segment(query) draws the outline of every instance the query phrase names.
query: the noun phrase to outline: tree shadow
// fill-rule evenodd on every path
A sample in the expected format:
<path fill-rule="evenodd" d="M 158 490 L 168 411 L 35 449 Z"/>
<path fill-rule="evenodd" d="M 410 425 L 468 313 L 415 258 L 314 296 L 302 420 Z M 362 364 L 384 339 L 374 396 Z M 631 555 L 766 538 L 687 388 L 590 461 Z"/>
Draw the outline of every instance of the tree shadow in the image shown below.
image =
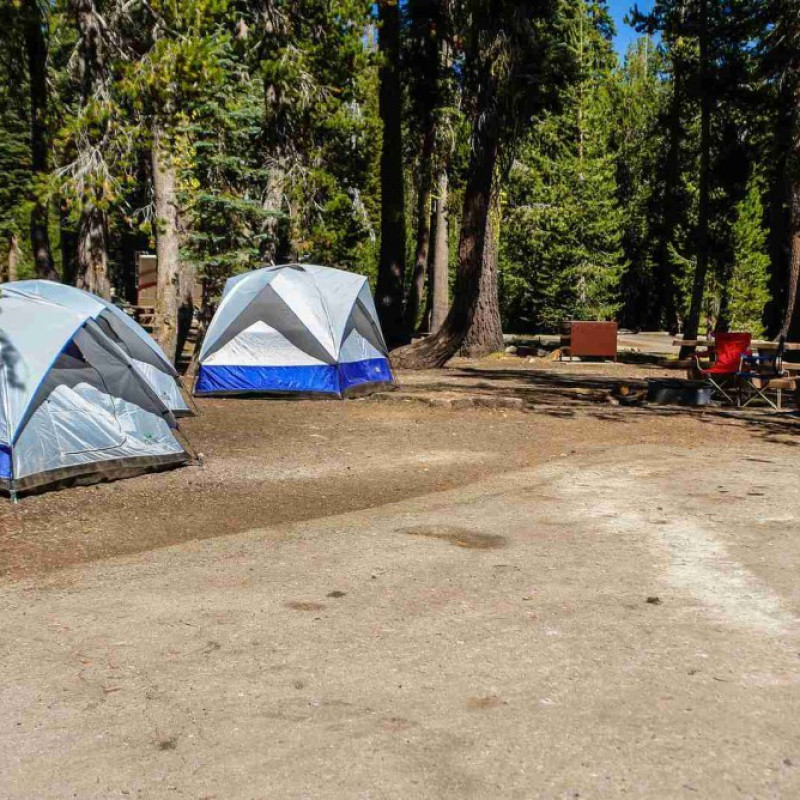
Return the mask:
<path fill-rule="evenodd" d="M 494 396 L 521 399 L 524 410 L 563 419 L 581 417 L 619 424 L 632 424 L 650 417 L 665 419 L 694 419 L 706 425 L 742 425 L 765 441 L 793 447 L 800 446 L 800 414 L 797 410 L 779 412 L 762 408 L 699 407 L 658 405 L 640 401 L 625 405 L 626 398 L 617 393 L 622 384 L 640 398 L 647 385 L 646 379 L 604 375 L 568 374 L 547 370 L 534 370 L 454 366 L 444 372 L 430 373 L 430 380 L 413 380 L 400 387 L 412 393 Z"/>
<path fill-rule="evenodd" d="M 2 323 L 0 320 L 0 367 L 4 372 L 8 386 L 15 389 L 24 389 L 25 387 L 19 376 L 18 366 L 23 358 L 19 352 L 2 330 Z"/>

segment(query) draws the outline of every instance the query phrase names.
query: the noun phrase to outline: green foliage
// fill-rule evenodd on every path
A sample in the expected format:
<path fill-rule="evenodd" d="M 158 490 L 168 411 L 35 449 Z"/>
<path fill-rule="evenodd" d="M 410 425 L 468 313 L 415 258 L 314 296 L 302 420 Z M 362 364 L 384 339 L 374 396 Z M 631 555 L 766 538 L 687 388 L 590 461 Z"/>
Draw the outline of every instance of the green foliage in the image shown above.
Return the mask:
<path fill-rule="evenodd" d="M 614 70 L 609 85 L 610 110 L 612 117 L 610 139 L 615 158 L 618 201 L 623 210 L 623 225 L 622 244 L 628 263 L 620 283 L 621 303 L 620 322 L 631 327 L 641 327 L 656 278 L 655 270 L 653 213 L 660 184 L 656 177 L 666 144 L 661 115 L 668 101 L 669 85 L 662 77 L 665 66 L 664 56 L 649 37 L 642 37 L 630 45 L 621 67 Z"/>
<path fill-rule="evenodd" d="M 770 298 L 768 287 L 770 260 L 767 250 L 767 236 L 764 226 L 764 209 L 761 196 L 762 192 L 761 182 L 755 177 L 751 177 L 745 196 L 737 205 L 732 229 L 733 261 L 729 289 L 728 312 L 729 325 L 732 330 L 750 331 L 757 339 L 764 335 L 763 316 L 765 307 Z"/>
<path fill-rule="evenodd" d="M 260 259 L 269 236 L 264 223 L 272 216 L 263 208 L 262 197 L 269 179 L 269 169 L 263 164 L 263 151 L 258 147 L 262 134 L 264 100 L 262 84 L 243 75 L 239 80 L 222 81 L 214 94 L 194 108 L 187 131 L 192 143 L 192 157 L 184 178 L 186 186 L 183 198 L 185 211 L 190 221 L 186 254 L 197 264 L 201 275 L 209 279 L 218 290 L 231 275 L 252 268 Z M 236 62 L 225 60 L 226 67 L 233 71 Z"/>
<path fill-rule="evenodd" d="M 534 127 L 519 154 L 510 175 L 506 218 L 501 237 L 501 267 L 504 273 L 504 314 L 507 326 L 521 324 L 528 329 L 555 329 L 564 318 L 593 319 L 613 318 L 619 306 L 619 281 L 626 261 L 622 250 L 623 210 L 618 202 L 615 155 L 611 147 L 612 73 L 613 60 L 609 42 L 609 23 L 604 4 L 580 2 L 574 4 L 570 41 L 580 69 L 579 80 L 564 92 L 561 111 L 548 114 Z"/>
<path fill-rule="evenodd" d="M 115 275 L 124 276 L 141 235 L 154 237 L 149 152 L 156 123 L 178 173 L 183 253 L 216 288 L 230 275 L 273 259 L 305 258 L 375 276 L 379 252 L 381 130 L 374 4 L 366 0 L 150 0 L 93 0 L 102 17 L 103 79 L 90 85 L 82 71 L 81 30 L 70 0 L 45 3 L 50 103 L 46 111 L 51 174 L 31 175 L 29 91 L 24 32 L 26 1 L 0 2 L 0 259 L 14 234 L 20 243 L 22 276 L 31 269 L 28 236 L 34 199 L 48 201 L 54 256 L 70 246 L 86 196 L 108 214 L 109 242 Z M 603 0 L 545 0 L 541 3 L 409 0 L 399 4 L 402 20 L 404 157 L 408 242 L 414 244 L 422 173 L 449 164 L 451 268 L 455 266 L 464 188 L 473 154 L 472 115 L 488 72 L 497 92 L 489 122 L 501 128 L 500 286 L 505 322 L 509 329 L 555 328 L 563 317 L 616 318 L 630 327 L 674 325 L 686 317 L 698 250 L 700 0 L 656 0 L 648 14 L 632 14 L 644 36 L 619 64 L 611 46 L 612 25 Z M 711 136 L 710 259 L 705 304 L 707 318 L 762 333 L 762 319 L 782 298 L 789 224 L 788 185 L 797 179 L 800 16 L 791 0 L 723 0 L 711 4 L 707 26 L 713 57 L 705 66 L 714 96 Z M 434 151 L 423 165 L 422 140 L 434 126 Z"/>
<path fill-rule="evenodd" d="M 13 83 L 2 74 L 2 66 L 0 63 L 0 242 L 0 248 L 4 249 L 7 239 L 12 235 L 20 236 L 25 227 L 24 217 L 29 213 L 28 200 L 30 189 L 30 156 L 29 135 L 25 119 L 26 113 L 23 99 L 16 95 Z"/>
<path fill-rule="evenodd" d="M 371 4 L 362 0 L 276 2 L 266 22 L 258 16 L 251 19 L 253 31 L 261 24 L 262 33 L 257 44 L 257 69 L 263 79 L 265 107 L 263 143 L 280 195 L 276 204 L 273 200 L 269 211 L 286 222 L 277 228 L 278 240 L 272 249 L 276 257 L 303 257 L 369 272 L 373 270 L 372 253 L 378 214 L 380 125 L 377 109 L 377 66 L 374 53 L 365 44 L 365 33 L 370 22 Z"/>

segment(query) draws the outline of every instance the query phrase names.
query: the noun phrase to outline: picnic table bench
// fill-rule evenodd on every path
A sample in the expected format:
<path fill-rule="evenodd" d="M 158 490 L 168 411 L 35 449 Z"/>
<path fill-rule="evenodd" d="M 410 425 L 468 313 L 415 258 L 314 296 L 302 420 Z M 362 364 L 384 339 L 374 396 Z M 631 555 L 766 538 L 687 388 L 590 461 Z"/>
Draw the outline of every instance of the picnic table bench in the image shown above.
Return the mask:
<path fill-rule="evenodd" d="M 793 363 L 782 360 L 780 366 L 780 374 L 772 374 L 761 377 L 756 372 L 736 373 L 741 376 L 737 405 L 748 405 L 756 399 L 762 399 L 777 409 L 781 409 L 781 396 L 784 391 L 796 391 L 800 375 L 800 363 Z M 761 340 L 750 340 L 750 349 L 768 358 L 782 347 L 780 342 Z M 715 339 L 711 337 L 688 339 L 677 337 L 673 340 L 673 346 L 693 346 L 714 349 L 716 345 Z M 783 352 L 800 351 L 800 342 L 782 342 Z M 777 405 L 765 396 L 766 390 L 776 392 L 777 396 Z M 743 400 L 743 393 L 749 392 L 749 397 Z M 692 362 L 688 361 L 685 366 L 690 367 Z"/>
<path fill-rule="evenodd" d="M 673 346 L 685 346 L 714 347 L 714 338 L 705 338 L 689 339 L 685 340 L 681 337 L 677 337 L 673 339 Z M 777 350 L 779 346 L 779 342 L 763 340 L 751 340 L 751 347 L 761 350 Z M 800 351 L 800 343 L 794 342 L 786 342 L 783 347 L 787 351 Z"/>

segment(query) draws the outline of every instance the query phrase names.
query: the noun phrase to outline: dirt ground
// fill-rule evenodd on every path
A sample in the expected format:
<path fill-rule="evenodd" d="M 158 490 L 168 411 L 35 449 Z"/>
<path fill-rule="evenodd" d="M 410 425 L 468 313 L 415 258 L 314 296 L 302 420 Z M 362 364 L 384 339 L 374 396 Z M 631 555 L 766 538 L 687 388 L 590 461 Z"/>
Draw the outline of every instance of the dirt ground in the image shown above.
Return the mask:
<path fill-rule="evenodd" d="M 493 359 L 432 373 L 407 373 L 393 395 L 345 402 L 203 399 L 198 417 L 180 424 L 205 464 L 105 485 L 52 492 L 0 507 L 0 797 L 387 798 L 797 797 L 800 793 L 800 613 L 797 464 L 798 424 L 793 415 L 618 406 L 607 400 L 609 389 L 661 373 L 656 367 Z"/>

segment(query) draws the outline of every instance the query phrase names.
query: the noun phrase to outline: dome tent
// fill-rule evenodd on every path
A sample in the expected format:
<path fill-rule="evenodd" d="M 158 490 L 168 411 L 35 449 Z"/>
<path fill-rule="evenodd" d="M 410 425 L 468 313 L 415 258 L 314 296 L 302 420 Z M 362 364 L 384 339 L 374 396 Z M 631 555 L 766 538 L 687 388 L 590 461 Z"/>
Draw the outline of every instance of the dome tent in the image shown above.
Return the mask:
<path fill-rule="evenodd" d="M 394 382 L 386 347 L 367 280 L 364 276 L 311 264 L 290 264 L 259 269 L 228 280 L 219 306 L 209 326 L 200 354 L 195 394 L 258 393 L 307 393 L 343 396 L 357 387 Z"/>
<path fill-rule="evenodd" d="M 171 412 L 135 368 L 123 350 L 108 337 L 91 316 L 43 300 L 4 292 L 0 297 L 0 489 L 14 497 L 17 493 L 66 480 L 120 477 L 140 471 L 187 463 L 191 457 L 172 432 L 177 425 Z"/>
<path fill-rule="evenodd" d="M 71 286 L 47 280 L 27 280 L 1 284 L 0 291 L 7 296 L 16 295 L 40 298 L 90 316 L 98 325 L 130 358 L 139 374 L 144 378 L 162 399 L 170 410 L 177 415 L 193 414 L 184 399 L 178 374 L 159 346 L 138 323 L 113 304 L 93 294 Z"/>

